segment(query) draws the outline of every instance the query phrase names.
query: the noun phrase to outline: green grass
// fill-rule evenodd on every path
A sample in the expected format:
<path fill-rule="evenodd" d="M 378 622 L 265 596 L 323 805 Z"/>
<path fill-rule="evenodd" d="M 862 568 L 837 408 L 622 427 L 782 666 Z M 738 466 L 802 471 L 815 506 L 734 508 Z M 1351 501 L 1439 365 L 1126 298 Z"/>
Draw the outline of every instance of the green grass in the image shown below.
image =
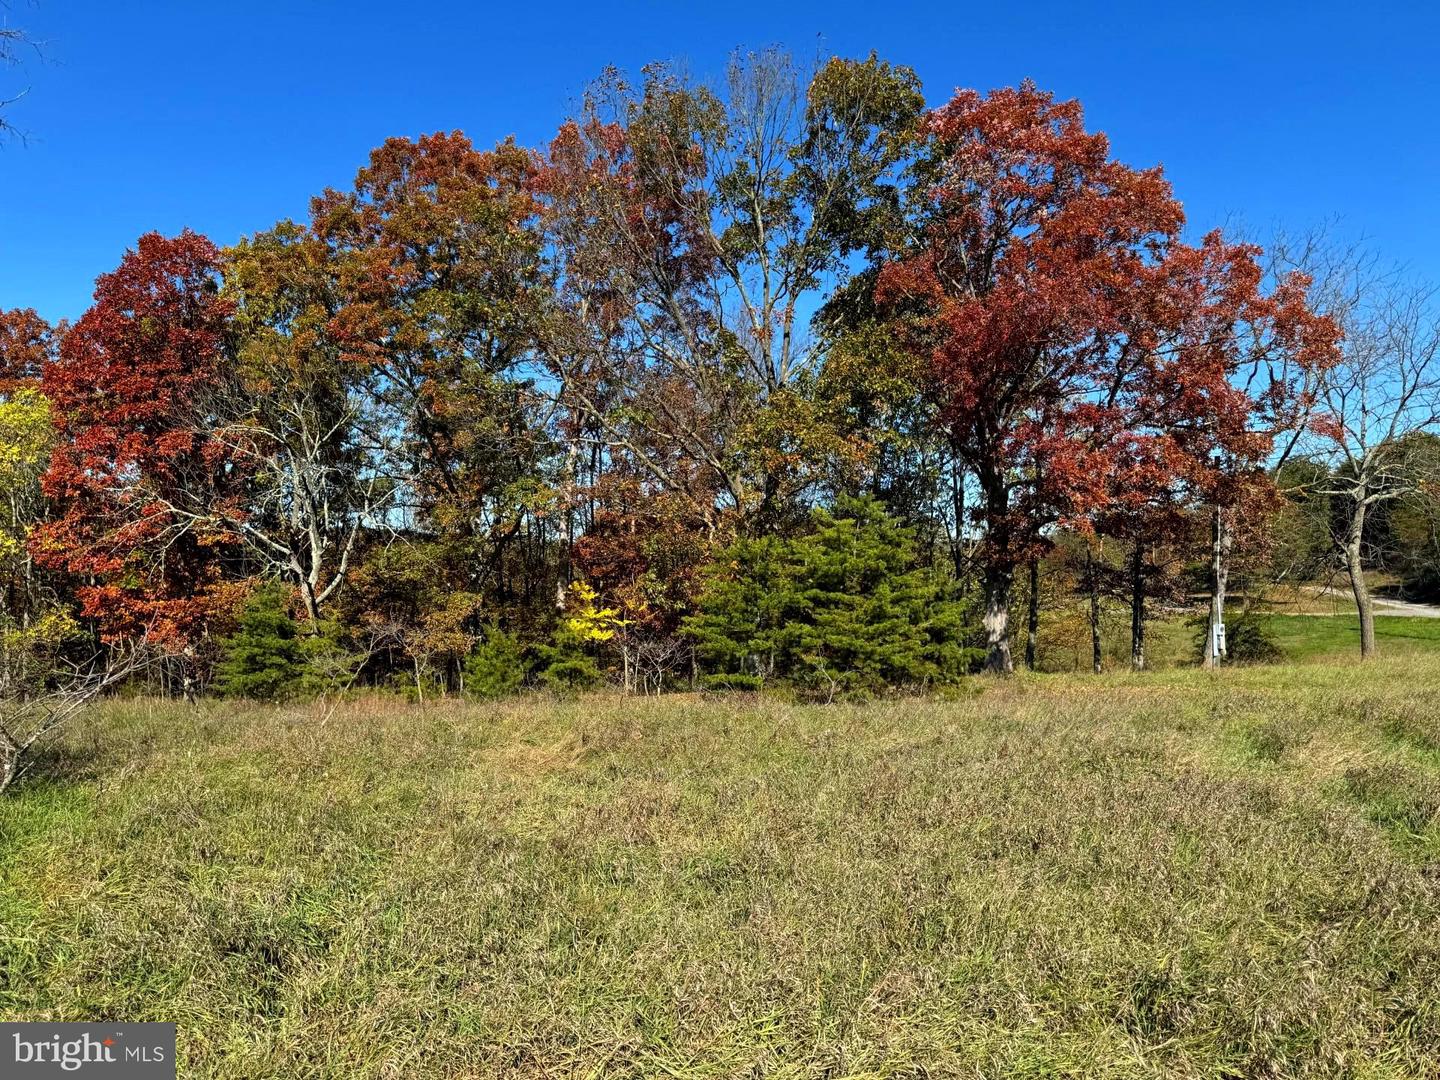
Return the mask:
<path fill-rule="evenodd" d="M 1315 615 L 1276 615 L 1264 617 L 1264 626 L 1289 658 L 1300 660 L 1312 659 L 1359 652 L 1359 623 L 1356 615 L 1321 616 Z M 1375 621 L 1377 646 L 1380 651 L 1408 655 L 1429 650 L 1440 650 L 1440 619 L 1396 616 L 1376 616 Z"/>
<path fill-rule="evenodd" d="M 359 700 L 335 711 L 135 702 L 110 704 L 73 729 L 39 774 L 0 802 L 0 1014 L 7 1018 L 177 1020 L 184 1077 L 1226 1077 L 1408 1078 L 1440 1075 L 1440 653 L 1374 662 L 980 682 L 962 699 L 818 707 L 739 699 L 516 701 L 486 707 Z"/>
<path fill-rule="evenodd" d="M 1263 613 L 1255 616 L 1288 660 L 1305 663 L 1359 659 L 1359 620 L 1353 613 L 1328 616 Z M 1091 668 L 1092 656 L 1088 625 L 1071 611 L 1042 616 L 1039 638 L 1040 670 L 1052 672 L 1086 672 Z M 1194 616 L 1171 616 L 1151 619 L 1147 625 L 1147 661 L 1152 670 L 1193 667 L 1198 662 L 1201 628 Z M 1377 645 L 1381 654 L 1399 657 L 1440 656 L 1440 619 L 1393 616 L 1376 616 Z M 1103 666 L 1107 671 L 1127 668 L 1130 662 L 1130 631 L 1127 612 L 1121 619 L 1112 606 L 1102 623 Z M 1245 615 L 1238 604 L 1227 611 L 1227 621 L 1232 626 Z"/>

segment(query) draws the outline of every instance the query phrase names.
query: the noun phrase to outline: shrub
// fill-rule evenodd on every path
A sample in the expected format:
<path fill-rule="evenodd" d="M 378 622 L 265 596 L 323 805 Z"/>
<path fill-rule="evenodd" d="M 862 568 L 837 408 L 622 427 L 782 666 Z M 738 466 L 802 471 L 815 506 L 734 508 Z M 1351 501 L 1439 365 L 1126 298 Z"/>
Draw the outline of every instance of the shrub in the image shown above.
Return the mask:
<path fill-rule="evenodd" d="M 1227 653 L 1231 662 L 1246 663 L 1277 663 L 1284 660 L 1284 653 L 1270 632 L 1258 618 L 1244 616 L 1227 630 Z"/>
<path fill-rule="evenodd" d="M 1226 659 L 1232 663 L 1266 664 L 1283 662 L 1285 654 L 1261 619 L 1252 613 L 1244 613 L 1226 625 Z M 1195 657 L 1197 662 L 1203 658 L 1209 626 L 1207 616 L 1201 616 L 1191 620 L 1197 631 L 1195 646 Z"/>
<path fill-rule="evenodd" d="M 571 654 L 567 653 L 547 663 L 539 672 L 539 680 L 544 687 L 557 692 L 572 692 L 593 687 L 601 681 L 602 675 L 595 661 L 590 657 L 583 654 Z"/>
<path fill-rule="evenodd" d="M 1433 562 L 1421 562 L 1417 561 L 1407 567 L 1402 583 L 1405 596 L 1421 602 L 1435 603 L 1440 600 L 1440 566 Z"/>
<path fill-rule="evenodd" d="M 757 691 L 763 688 L 763 680 L 758 676 L 750 674 L 733 673 L 703 674 L 699 680 L 701 688 L 708 691 Z"/>
<path fill-rule="evenodd" d="M 366 658 L 353 652 L 346 647 L 344 630 L 336 621 L 322 620 L 318 627 L 301 626 L 300 645 L 304 663 L 304 671 L 291 689 L 292 696 L 306 697 L 323 695 L 347 689 L 352 685 Z"/>

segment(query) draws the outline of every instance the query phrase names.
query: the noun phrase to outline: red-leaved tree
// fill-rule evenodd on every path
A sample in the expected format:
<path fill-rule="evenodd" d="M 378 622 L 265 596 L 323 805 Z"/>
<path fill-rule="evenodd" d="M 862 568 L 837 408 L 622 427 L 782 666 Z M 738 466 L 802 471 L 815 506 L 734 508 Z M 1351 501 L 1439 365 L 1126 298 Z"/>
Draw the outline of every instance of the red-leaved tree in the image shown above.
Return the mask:
<path fill-rule="evenodd" d="M 64 327 L 53 327 L 32 309 L 13 309 L 0 311 L 0 395 L 12 395 L 17 389 L 38 387 L 42 370 L 54 353 L 56 339 L 63 336 Z"/>
<path fill-rule="evenodd" d="M 1078 102 L 1059 102 L 1029 84 L 984 95 L 966 89 L 929 117 L 919 172 L 923 188 L 916 244 L 881 270 L 876 291 L 904 340 L 927 357 L 942 395 L 940 421 L 978 488 L 988 670 L 1010 671 L 1009 610 L 1015 568 L 1045 545 L 1043 531 L 1057 520 L 1082 526 L 1124 494 L 1128 481 L 1183 483 L 1204 491 L 1206 464 L 1228 454 L 1256 469 L 1267 451 L 1269 426 L 1249 422 L 1257 406 L 1278 414 L 1290 389 L 1287 365 L 1325 336 L 1305 317 L 1303 279 L 1263 297 L 1254 249 L 1211 234 L 1199 247 L 1182 244 L 1183 210 L 1159 169 L 1137 170 L 1111 159 L 1104 134 L 1086 132 Z M 1231 382 L 1245 367 L 1270 365 L 1253 393 Z"/>
<path fill-rule="evenodd" d="M 243 479 L 222 442 L 207 437 L 200 404 L 221 373 L 228 304 L 218 296 L 218 251 L 207 238 L 188 231 L 170 239 L 154 233 L 141 237 L 116 270 L 98 278 L 92 306 L 66 335 L 56 360 L 45 368 L 42 389 L 51 404 L 60 439 L 42 486 L 59 513 L 37 530 L 31 546 L 40 562 L 87 582 L 76 590 L 84 615 L 95 620 L 103 638 L 114 643 L 143 635 L 154 645 L 193 660 L 232 608 L 243 586 L 226 578 L 224 560 L 237 539 L 230 530 L 172 508 L 208 504 L 221 508 L 243 497 Z M 231 515 L 217 512 L 215 523 Z"/>

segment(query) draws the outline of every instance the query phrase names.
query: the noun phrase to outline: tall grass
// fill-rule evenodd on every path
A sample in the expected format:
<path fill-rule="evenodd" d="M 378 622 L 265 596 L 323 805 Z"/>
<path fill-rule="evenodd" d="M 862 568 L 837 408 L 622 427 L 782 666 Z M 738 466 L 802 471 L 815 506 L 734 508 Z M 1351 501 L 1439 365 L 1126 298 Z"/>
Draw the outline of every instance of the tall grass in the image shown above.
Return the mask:
<path fill-rule="evenodd" d="M 41 773 L 0 804 L 0 1013 L 7 1018 L 177 1020 L 184 1077 L 1156 1077 L 1440 1076 L 1440 659 L 1403 661 L 1110 677 L 1040 676 L 980 684 L 964 699 L 818 707 L 723 699 L 524 699 L 488 706 L 359 700 L 334 711 L 116 702 L 71 732 Z"/>

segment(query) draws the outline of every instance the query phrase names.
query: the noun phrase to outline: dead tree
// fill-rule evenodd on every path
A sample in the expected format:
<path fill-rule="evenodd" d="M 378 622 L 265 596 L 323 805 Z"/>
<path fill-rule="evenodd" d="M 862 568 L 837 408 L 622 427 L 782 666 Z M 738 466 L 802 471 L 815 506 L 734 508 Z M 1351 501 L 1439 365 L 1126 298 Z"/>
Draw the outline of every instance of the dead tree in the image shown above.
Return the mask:
<path fill-rule="evenodd" d="M 153 655 L 142 646 L 96 654 L 81 664 L 58 659 L 47 672 L 28 686 L 16 685 L 0 696 L 0 794 L 22 775 L 33 762 L 36 749 L 81 713 L 102 694 L 137 674 L 152 661 Z"/>

